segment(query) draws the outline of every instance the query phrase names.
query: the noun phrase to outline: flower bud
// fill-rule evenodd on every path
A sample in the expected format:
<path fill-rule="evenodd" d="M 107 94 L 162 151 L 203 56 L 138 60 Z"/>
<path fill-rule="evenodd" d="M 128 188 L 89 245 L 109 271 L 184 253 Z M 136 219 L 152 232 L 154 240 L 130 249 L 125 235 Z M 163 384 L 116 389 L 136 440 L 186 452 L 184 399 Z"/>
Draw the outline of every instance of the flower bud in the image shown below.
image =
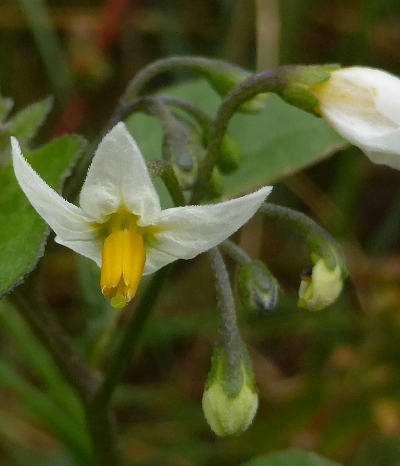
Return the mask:
<path fill-rule="evenodd" d="M 202 68 L 201 71 L 211 85 L 219 95 L 223 98 L 235 87 L 249 77 L 251 73 L 239 67 L 226 63 L 215 61 L 213 64 Z M 261 93 L 241 104 L 240 111 L 247 113 L 258 113 L 264 109 L 267 97 L 267 93 Z"/>
<path fill-rule="evenodd" d="M 217 167 L 214 167 L 211 177 L 210 181 L 209 186 L 208 198 L 212 200 L 213 199 L 219 198 L 223 194 L 224 190 L 224 182 L 223 177 L 221 173 Z"/>
<path fill-rule="evenodd" d="M 199 137 L 188 127 L 181 121 L 171 115 L 167 122 L 163 124 L 164 131 L 163 148 L 164 158 L 171 161 L 176 175 L 183 189 L 187 189 L 191 187 L 196 179 L 198 166 L 198 161 L 204 157 L 204 149 L 199 141 Z"/>
<path fill-rule="evenodd" d="M 211 369 L 207 381 L 202 401 L 203 411 L 206 419 L 210 427 L 217 436 L 224 436 L 238 434 L 246 430 L 252 422 L 258 407 L 258 396 L 254 387 L 254 375 L 251 367 L 251 363 L 247 353 L 241 355 L 233 368 L 226 351 L 222 348 L 216 347 L 213 355 Z"/>
<path fill-rule="evenodd" d="M 329 79 L 315 87 L 313 91 L 319 102 L 318 112 L 329 122 L 338 133 L 350 142 L 358 147 L 375 163 L 388 165 L 400 170 L 400 112 L 398 103 L 400 99 L 400 79 L 384 71 L 365 67 L 350 67 L 333 71 Z"/>
<path fill-rule="evenodd" d="M 242 156 L 239 144 L 233 137 L 226 133 L 222 141 L 222 142 L 218 159 L 217 164 L 222 173 L 229 174 L 235 172 L 239 167 L 240 160 Z"/>
<path fill-rule="evenodd" d="M 333 303 L 339 295 L 343 286 L 343 275 L 342 270 L 339 264 L 335 264 L 335 268 L 329 268 L 325 261 L 317 256 L 313 257 L 314 263 L 311 272 L 303 275 L 299 290 L 299 297 L 298 306 L 313 311 L 322 309 Z"/>
<path fill-rule="evenodd" d="M 279 285 L 276 279 L 271 273 L 264 263 L 258 260 L 255 260 L 241 264 L 239 271 L 239 292 L 242 303 L 245 308 L 251 311 L 266 311 L 273 310 L 277 304 L 279 291 Z"/>

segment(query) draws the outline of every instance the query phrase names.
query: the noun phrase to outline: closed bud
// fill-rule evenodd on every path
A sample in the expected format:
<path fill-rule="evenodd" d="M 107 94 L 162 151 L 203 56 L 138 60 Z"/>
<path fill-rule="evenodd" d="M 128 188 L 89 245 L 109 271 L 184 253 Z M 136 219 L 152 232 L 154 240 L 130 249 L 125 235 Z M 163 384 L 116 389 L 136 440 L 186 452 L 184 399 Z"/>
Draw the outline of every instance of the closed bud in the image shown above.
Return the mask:
<path fill-rule="evenodd" d="M 209 187 L 208 198 L 212 200 L 221 197 L 224 191 L 224 182 L 223 177 L 221 173 L 217 167 L 214 167 L 210 180 Z"/>
<path fill-rule="evenodd" d="M 213 61 L 213 64 L 202 68 L 201 71 L 211 85 L 216 91 L 223 98 L 235 87 L 245 80 L 251 73 L 239 67 L 226 63 L 217 61 Z M 267 97 L 267 93 L 261 93 L 241 104 L 240 111 L 247 113 L 257 113 L 263 110 L 265 107 Z"/>
<path fill-rule="evenodd" d="M 252 260 L 252 261 L 241 264 L 239 271 L 239 292 L 242 304 L 247 309 L 251 311 L 269 311 L 274 309 L 278 301 L 279 289 L 279 285 L 276 279 L 262 261 L 256 260 Z"/>
<path fill-rule="evenodd" d="M 246 430 L 252 422 L 257 410 L 258 404 L 258 397 L 254 385 L 254 376 L 249 358 L 247 353 L 239 356 L 233 368 L 226 351 L 222 347 L 217 347 L 214 351 L 211 368 L 203 396 L 202 403 L 204 415 L 210 427 L 217 436 L 225 436 L 238 434 Z"/>
<path fill-rule="evenodd" d="M 338 133 L 350 142 L 358 147 L 375 163 L 388 165 L 400 170 L 400 115 L 398 102 L 400 98 L 400 79 L 395 76 L 381 70 L 364 67 L 350 67 L 332 71 L 330 79 L 315 87 L 314 94 L 319 100 L 318 113 L 326 119 Z"/>
<path fill-rule="evenodd" d="M 314 265 L 309 273 L 305 273 L 302 278 L 299 290 L 299 295 L 298 306 L 313 311 L 321 310 L 334 302 L 342 291 L 344 275 L 339 264 L 335 264 L 333 268 L 329 267 L 324 259 L 317 256 L 313 256 Z"/>
<path fill-rule="evenodd" d="M 164 133 L 163 148 L 164 158 L 171 161 L 176 175 L 183 189 L 189 189 L 195 181 L 197 175 L 198 163 L 204 156 L 204 149 L 201 144 L 197 135 L 181 121 L 171 115 L 167 122 L 163 123 Z"/>
<path fill-rule="evenodd" d="M 218 159 L 217 164 L 222 173 L 229 174 L 235 172 L 239 167 L 240 161 L 242 154 L 238 142 L 231 136 L 227 133 L 223 138 Z"/>

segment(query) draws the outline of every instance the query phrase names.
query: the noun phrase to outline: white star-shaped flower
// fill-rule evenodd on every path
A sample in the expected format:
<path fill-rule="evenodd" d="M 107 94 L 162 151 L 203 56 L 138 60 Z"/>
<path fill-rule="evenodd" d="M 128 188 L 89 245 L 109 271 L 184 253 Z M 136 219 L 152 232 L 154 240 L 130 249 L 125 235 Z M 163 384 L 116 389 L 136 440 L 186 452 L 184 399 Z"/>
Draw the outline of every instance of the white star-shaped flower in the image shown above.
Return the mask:
<path fill-rule="evenodd" d="M 80 194 L 80 207 L 75 206 L 64 199 L 45 183 L 24 158 L 17 140 L 11 139 L 15 175 L 22 189 L 35 209 L 56 233 L 55 241 L 95 261 L 101 268 L 100 286 L 104 296 L 111 299 L 111 304 L 117 308 L 124 307 L 136 294 L 142 275 L 150 274 L 178 259 L 190 259 L 215 246 L 231 235 L 250 219 L 271 191 L 272 187 L 264 187 L 253 193 L 236 199 L 211 205 L 177 207 L 161 210 L 159 198 L 149 175 L 145 162 L 137 145 L 123 123 L 118 123 L 102 140 L 96 152 Z"/>

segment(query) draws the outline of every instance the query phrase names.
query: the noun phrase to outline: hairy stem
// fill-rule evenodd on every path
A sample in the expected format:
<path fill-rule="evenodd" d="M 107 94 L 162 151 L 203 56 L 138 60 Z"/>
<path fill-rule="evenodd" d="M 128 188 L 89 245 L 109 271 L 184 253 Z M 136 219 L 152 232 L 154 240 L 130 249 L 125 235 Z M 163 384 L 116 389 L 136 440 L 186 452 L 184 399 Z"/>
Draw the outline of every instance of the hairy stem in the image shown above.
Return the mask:
<path fill-rule="evenodd" d="M 263 203 L 257 212 L 264 214 L 271 219 L 282 220 L 289 224 L 299 233 L 304 237 L 310 249 L 322 257 L 334 266 L 338 261 L 343 271 L 347 270 L 346 262 L 341 247 L 337 242 L 329 233 L 310 218 L 304 214 L 293 209 L 269 203 Z"/>
<path fill-rule="evenodd" d="M 215 283 L 218 306 L 220 310 L 221 318 L 220 330 L 223 343 L 231 360 L 232 365 L 236 363 L 244 347 L 243 341 L 241 337 L 238 325 L 234 299 L 228 272 L 224 261 L 218 248 L 217 247 L 210 250 L 208 254 L 215 277 Z"/>
<path fill-rule="evenodd" d="M 208 144 L 206 155 L 203 162 L 200 167 L 199 176 L 192 195 L 191 204 L 197 204 L 206 196 L 212 172 L 217 161 L 221 145 L 228 128 L 229 123 L 232 117 L 243 103 L 258 94 L 264 92 L 277 92 L 282 88 L 281 69 L 277 69 L 254 74 L 235 87 L 226 97 L 220 106 L 211 131 Z"/>

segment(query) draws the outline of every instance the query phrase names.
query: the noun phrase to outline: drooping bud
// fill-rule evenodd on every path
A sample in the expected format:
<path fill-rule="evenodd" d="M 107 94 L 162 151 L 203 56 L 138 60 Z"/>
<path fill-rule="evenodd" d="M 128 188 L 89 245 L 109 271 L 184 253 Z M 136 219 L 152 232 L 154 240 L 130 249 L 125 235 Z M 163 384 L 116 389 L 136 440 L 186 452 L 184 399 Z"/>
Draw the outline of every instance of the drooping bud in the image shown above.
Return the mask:
<path fill-rule="evenodd" d="M 321 310 L 333 303 L 342 291 L 344 279 L 342 269 L 338 263 L 335 264 L 334 268 L 330 268 L 324 259 L 313 254 L 312 257 L 314 264 L 310 273 L 305 273 L 302 278 L 299 290 L 299 297 L 298 306 L 313 311 Z"/>
<path fill-rule="evenodd" d="M 206 384 L 202 401 L 203 411 L 206 419 L 210 427 L 217 436 L 225 436 L 238 434 L 246 430 L 252 422 L 258 407 L 258 397 L 254 385 L 254 376 L 251 365 L 251 362 L 247 353 L 238 354 L 236 360 L 232 361 L 224 348 L 220 347 L 216 347 L 213 354 L 210 372 Z"/>
<path fill-rule="evenodd" d="M 242 264 L 241 265 L 239 271 L 239 291 L 242 304 L 247 310 L 254 311 L 269 311 L 274 309 L 278 301 L 279 290 L 279 286 L 278 282 L 263 262 L 258 260 L 253 260 Z"/>
<path fill-rule="evenodd" d="M 281 97 L 289 103 L 306 111 L 314 113 L 318 113 L 319 104 L 319 100 L 314 91 L 317 86 L 329 80 L 333 71 L 337 69 L 339 65 L 310 65 L 308 66 L 290 66 L 281 70 L 280 77 L 283 84 L 280 93 Z"/>
<path fill-rule="evenodd" d="M 240 147 L 236 139 L 232 137 L 229 133 L 226 133 L 222 141 L 220 149 L 219 156 L 217 162 L 218 167 L 223 174 L 229 174 L 235 172 L 239 167 L 240 162 L 242 155 Z"/>
<path fill-rule="evenodd" d="M 219 95 L 223 98 L 235 87 L 249 77 L 251 73 L 239 67 L 217 60 L 210 60 L 208 66 L 203 66 L 200 71 Z M 267 93 L 260 93 L 240 106 L 240 111 L 247 113 L 257 113 L 261 111 L 265 108 L 267 97 Z"/>

